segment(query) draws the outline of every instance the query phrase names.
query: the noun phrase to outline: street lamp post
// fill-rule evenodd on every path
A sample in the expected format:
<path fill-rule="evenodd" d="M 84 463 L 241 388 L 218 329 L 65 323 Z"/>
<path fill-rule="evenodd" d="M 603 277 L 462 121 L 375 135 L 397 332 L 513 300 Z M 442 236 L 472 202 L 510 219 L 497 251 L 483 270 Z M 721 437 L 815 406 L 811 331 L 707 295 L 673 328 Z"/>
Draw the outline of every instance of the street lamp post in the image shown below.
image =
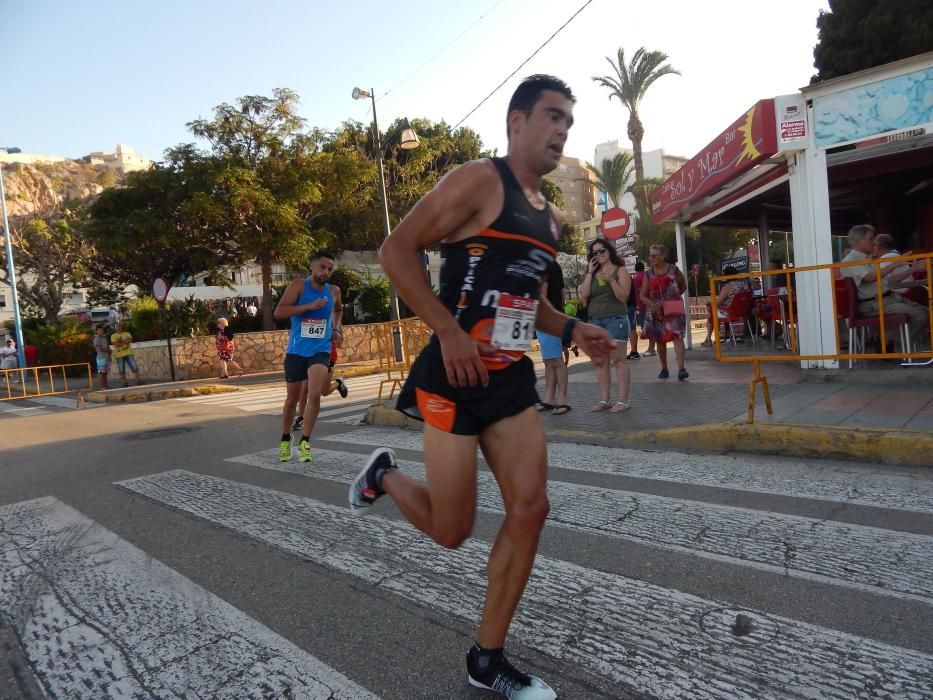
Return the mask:
<path fill-rule="evenodd" d="M 379 179 L 380 190 L 382 202 L 384 231 L 386 239 L 390 234 L 391 228 L 389 217 L 387 195 L 383 166 L 382 147 L 376 112 L 375 96 L 373 88 L 368 91 L 355 87 L 351 95 L 356 100 L 368 98 L 371 100 L 373 115 L 373 128 Z M 399 145 L 403 150 L 410 150 L 417 147 L 420 143 L 417 135 L 406 120 L 402 128 Z M 397 292 L 395 286 L 390 279 L 391 319 L 396 322 L 400 318 Z"/>
<path fill-rule="evenodd" d="M 14 314 L 14 332 L 16 339 L 18 362 L 20 368 L 26 367 L 21 319 L 16 284 L 16 279 L 10 231 L 8 223 L 2 172 L 2 164 L 0 164 L 0 210 L 2 210 L 2 221 L 7 267 L 8 282 L 11 290 L 11 298 Z M 0 147 L 0 151 L 12 154 L 21 152 L 19 148 L 11 147 Z"/>

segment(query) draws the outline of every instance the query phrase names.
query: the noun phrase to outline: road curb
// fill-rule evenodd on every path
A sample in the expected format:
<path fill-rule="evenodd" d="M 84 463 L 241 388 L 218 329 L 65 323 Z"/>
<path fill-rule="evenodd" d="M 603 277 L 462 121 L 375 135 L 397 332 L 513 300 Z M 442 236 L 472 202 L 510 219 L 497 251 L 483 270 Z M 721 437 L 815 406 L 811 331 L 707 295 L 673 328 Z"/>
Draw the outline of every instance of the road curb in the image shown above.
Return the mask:
<path fill-rule="evenodd" d="M 602 444 L 620 443 L 626 446 L 651 446 L 715 452 L 734 452 L 783 455 L 824 459 L 840 459 L 903 466 L 933 466 L 933 436 L 927 432 L 878 428 L 773 424 L 720 423 L 645 431 L 617 432 L 553 429 L 546 431 L 550 437 Z M 420 429 L 423 424 L 385 405 L 375 405 L 368 410 L 366 422 L 371 425 Z"/>
<path fill-rule="evenodd" d="M 784 455 L 825 459 L 842 459 L 905 466 L 933 466 L 933 436 L 929 432 L 880 428 L 828 426 L 821 425 L 721 423 L 675 428 L 630 432 L 625 435 L 626 440 L 643 444 L 674 446 L 696 450 L 727 451 Z"/>
<path fill-rule="evenodd" d="M 87 393 L 86 400 L 95 403 L 141 403 L 175 398 L 236 392 L 241 388 L 231 385 L 209 384 L 201 384 L 192 386 L 174 386 L 169 388 L 147 389 L 136 389 L 125 391 L 92 391 Z"/>
<path fill-rule="evenodd" d="M 424 423 L 413 418 L 384 404 L 395 400 L 391 399 L 381 405 L 375 404 L 368 409 L 365 421 L 367 425 L 405 428 L 410 429 L 414 428 L 421 429 Z"/>

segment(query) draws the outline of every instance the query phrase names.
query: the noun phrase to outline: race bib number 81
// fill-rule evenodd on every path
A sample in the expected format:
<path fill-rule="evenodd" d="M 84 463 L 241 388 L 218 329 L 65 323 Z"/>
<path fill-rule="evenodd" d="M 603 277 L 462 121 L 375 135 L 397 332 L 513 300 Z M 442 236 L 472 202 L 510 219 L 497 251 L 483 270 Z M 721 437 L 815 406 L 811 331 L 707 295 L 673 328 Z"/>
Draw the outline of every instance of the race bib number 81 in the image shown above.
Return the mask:
<path fill-rule="evenodd" d="M 301 324 L 301 338 L 320 339 L 325 338 L 327 329 L 327 319 L 302 319 Z"/>
<path fill-rule="evenodd" d="M 529 349 L 534 335 L 537 300 L 508 294 L 501 294 L 499 298 L 491 342 L 502 350 L 525 351 Z"/>

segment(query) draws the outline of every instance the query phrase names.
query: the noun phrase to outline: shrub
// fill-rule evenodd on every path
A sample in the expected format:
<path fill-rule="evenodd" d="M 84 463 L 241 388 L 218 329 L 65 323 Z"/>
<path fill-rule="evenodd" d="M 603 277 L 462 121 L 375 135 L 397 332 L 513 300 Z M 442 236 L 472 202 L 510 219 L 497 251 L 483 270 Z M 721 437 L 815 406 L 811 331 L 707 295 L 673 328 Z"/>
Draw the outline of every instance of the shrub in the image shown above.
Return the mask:
<path fill-rule="evenodd" d="M 92 331 L 88 326 L 74 319 L 63 319 L 55 322 L 38 326 L 30 331 L 26 337 L 26 342 L 30 343 L 38 348 L 39 358 L 39 363 L 45 365 L 68 364 L 91 362 L 94 356 L 92 344 Z M 73 375 L 82 372 L 68 372 Z"/>
<path fill-rule="evenodd" d="M 167 307 L 167 324 L 172 336 L 177 338 L 202 336 L 208 334 L 208 327 L 214 318 L 213 310 L 202 300 L 196 299 L 193 295 L 184 300 L 175 300 Z"/>
<path fill-rule="evenodd" d="M 127 306 L 130 317 L 126 324 L 127 330 L 132 334 L 134 341 L 144 341 L 161 339 L 164 334 L 158 303 L 153 297 L 144 296 L 130 301 Z"/>

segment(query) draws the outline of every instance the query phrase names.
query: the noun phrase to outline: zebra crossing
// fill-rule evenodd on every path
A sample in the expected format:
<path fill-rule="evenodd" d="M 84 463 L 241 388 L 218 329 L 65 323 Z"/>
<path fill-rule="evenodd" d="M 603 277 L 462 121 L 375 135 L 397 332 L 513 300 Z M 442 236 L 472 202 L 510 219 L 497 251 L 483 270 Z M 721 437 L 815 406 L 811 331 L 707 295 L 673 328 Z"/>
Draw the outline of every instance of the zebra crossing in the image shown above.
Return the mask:
<path fill-rule="evenodd" d="M 475 691 L 365 683 L 315 657 L 316 648 L 302 648 L 61 501 L 48 497 L 0 507 L 0 632 L 9 625 L 41 689 L 50 697 L 380 698 L 492 697 Z M 627 543 L 790 580 L 829 586 L 841 596 L 858 593 L 925 611 L 933 604 L 933 536 L 890 528 L 654 493 L 649 485 L 678 484 L 722 488 L 747 497 L 767 496 L 869 508 L 874 512 L 933 516 L 933 477 L 911 472 L 784 461 L 779 468 L 763 459 L 652 452 L 562 443 L 550 445 L 549 530 L 570 535 L 596 535 L 619 547 Z M 736 600 L 700 595 L 559 557 L 539 555 L 510 636 L 611 691 L 560 697 L 729 698 L 933 698 L 933 653 L 839 630 L 764 609 L 748 609 Z M 387 445 L 402 451 L 399 469 L 415 478 L 424 479 L 422 443 L 418 433 L 382 428 L 357 428 L 316 441 L 313 463 L 279 462 L 274 449 L 227 458 L 227 470 L 198 473 L 194 464 L 182 464 L 112 484 L 127 497 L 237 536 L 383 596 L 387 605 L 414 605 L 451 617 L 472 630 L 481 609 L 490 543 L 473 537 L 457 550 L 443 550 L 380 503 L 366 519 L 321 496 L 297 495 L 236 479 L 246 469 L 262 475 L 298 474 L 306 484 L 348 485 L 365 459 L 362 445 Z M 493 475 L 479 471 L 477 505 L 480 512 L 501 518 L 503 506 Z M 613 483 L 578 483 L 573 476 L 627 478 L 633 489 Z M 734 627 L 737 615 L 751 616 L 755 625 L 739 634 Z M 354 408 L 344 405 L 334 417 L 353 415 Z"/>

